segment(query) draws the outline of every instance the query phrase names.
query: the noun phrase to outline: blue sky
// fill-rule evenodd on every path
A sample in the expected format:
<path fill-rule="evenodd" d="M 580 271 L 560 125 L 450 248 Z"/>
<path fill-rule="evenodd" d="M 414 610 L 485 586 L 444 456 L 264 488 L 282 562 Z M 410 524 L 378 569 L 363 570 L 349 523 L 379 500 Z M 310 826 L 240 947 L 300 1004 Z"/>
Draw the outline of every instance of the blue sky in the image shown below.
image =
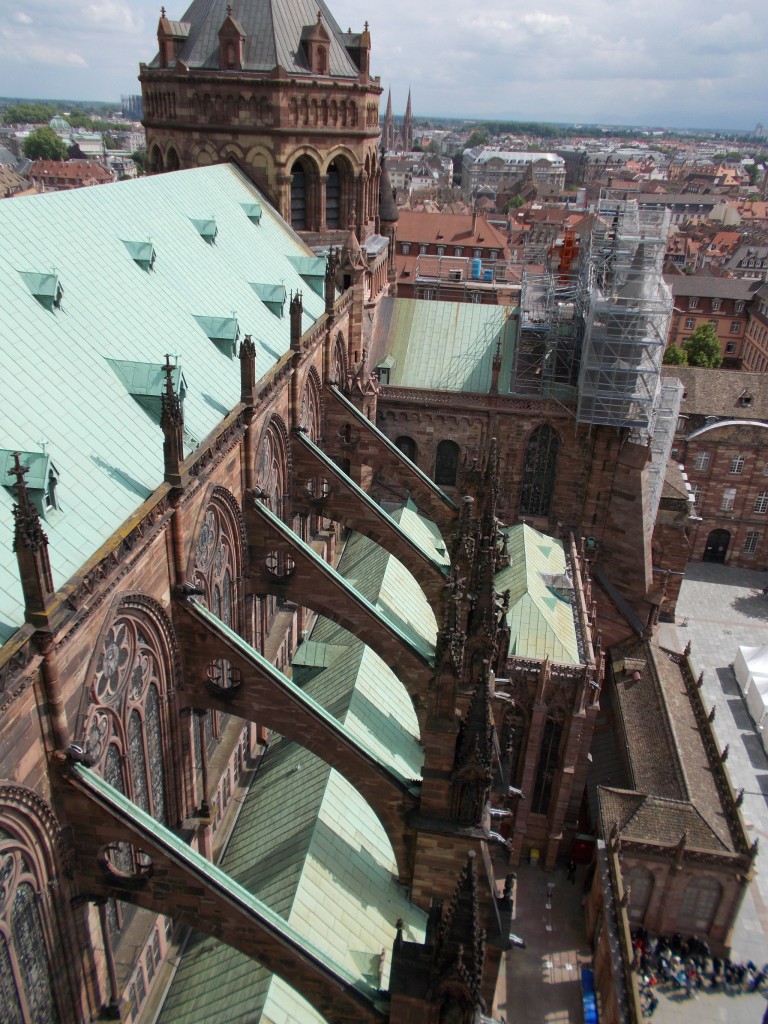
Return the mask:
<path fill-rule="evenodd" d="M 751 128 L 759 121 L 768 122 L 768 21 L 763 0 L 646 0 L 550 0 L 538 6 L 507 1 L 468 5 L 465 0 L 371 0 L 363 6 L 350 0 L 330 0 L 330 6 L 342 28 L 361 29 L 365 17 L 370 23 L 373 44 L 372 69 L 386 88 L 392 86 L 395 113 L 403 111 L 408 86 L 413 90 L 414 113 L 473 117 Z M 138 62 L 153 57 L 159 5 L 117 0 L 31 0 L 22 4 L 4 0 L 0 14 L 0 95 L 109 99 L 137 91 Z M 175 6 L 168 4 L 169 18 L 181 18 L 186 5 Z"/>

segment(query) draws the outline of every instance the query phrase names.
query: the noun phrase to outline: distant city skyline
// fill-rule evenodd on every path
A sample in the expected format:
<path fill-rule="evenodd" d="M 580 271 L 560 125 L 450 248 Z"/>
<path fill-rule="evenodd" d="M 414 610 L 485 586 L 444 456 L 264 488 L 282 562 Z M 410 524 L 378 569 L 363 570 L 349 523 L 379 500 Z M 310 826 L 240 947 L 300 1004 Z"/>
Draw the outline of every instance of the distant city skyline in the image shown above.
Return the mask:
<path fill-rule="evenodd" d="M 439 6 L 377 0 L 364 6 L 349 0 L 329 0 L 329 7 L 342 29 L 361 30 L 367 18 L 372 36 L 372 68 L 386 92 L 391 86 L 395 113 L 402 114 L 410 86 L 416 116 L 596 123 L 751 130 L 757 122 L 768 123 L 768 29 L 758 0 L 743 0 L 728 12 L 714 0 L 647 0 L 643 3 L 608 4 L 603 0 L 551 0 L 543 6 L 513 11 L 510 3 L 469 6 L 459 0 L 444 0 Z M 140 91 L 137 79 L 139 60 L 149 61 L 156 52 L 156 27 L 161 5 L 142 0 L 90 0 L 75 6 L 55 4 L 50 0 L 31 0 L 23 5 L 10 3 L 0 22 L 0 95 L 105 100 Z M 168 16 L 180 20 L 187 6 L 170 2 Z"/>

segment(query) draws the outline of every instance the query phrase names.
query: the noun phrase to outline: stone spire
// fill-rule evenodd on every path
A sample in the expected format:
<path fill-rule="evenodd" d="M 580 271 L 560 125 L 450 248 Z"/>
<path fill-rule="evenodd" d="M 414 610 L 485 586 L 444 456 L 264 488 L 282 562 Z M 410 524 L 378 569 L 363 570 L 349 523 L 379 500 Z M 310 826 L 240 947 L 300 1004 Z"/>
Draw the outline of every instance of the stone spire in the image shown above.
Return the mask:
<path fill-rule="evenodd" d="M 395 149 L 395 132 L 391 93 L 391 88 L 389 88 L 382 137 L 382 144 L 384 151 L 390 151 Z"/>
<path fill-rule="evenodd" d="M 407 103 L 403 124 L 403 140 L 405 151 L 412 151 L 413 147 L 413 121 L 411 97 L 411 92 L 409 88 Z"/>
<path fill-rule="evenodd" d="M 162 397 L 161 417 L 160 421 L 164 436 L 163 444 L 165 481 L 175 486 L 182 486 L 182 466 L 184 459 L 184 419 L 181 401 L 175 387 L 174 376 L 176 367 L 171 364 L 170 355 L 166 353 L 166 361 L 163 368 L 165 377 L 165 387 Z"/>
<path fill-rule="evenodd" d="M 35 626 L 42 627 L 48 624 L 49 603 L 54 593 L 48 550 L 48 539 L 42 527 L 37 509 L 31 499 L 24 478 L 30 469 L 21 463 L 21 453 L 13 452 L 14 466 L 9 471 L 9 475 L 16 477 L 16 490 L 17 502 L 13 505 L 14 528 L 13 548 L 16 553 L 24 596 L 26 619 Z"/>
<path fill-rule="evenodd" d="M 433 971 L 433 990 L 436 1002 L 444 1008 L 454 1007 L 461 1012 L 460 1020 L 473 1020 L 477 1011 L 485 1012 L 486 1007 L 481 992 L 482 977 L 485 953 L 485 932 L 481 928 L 475 851 L 470 851 L 453 894 L 444 912 L 437 939 Z M 445 1019 L 455 1019 L 449 1013 Z"/>

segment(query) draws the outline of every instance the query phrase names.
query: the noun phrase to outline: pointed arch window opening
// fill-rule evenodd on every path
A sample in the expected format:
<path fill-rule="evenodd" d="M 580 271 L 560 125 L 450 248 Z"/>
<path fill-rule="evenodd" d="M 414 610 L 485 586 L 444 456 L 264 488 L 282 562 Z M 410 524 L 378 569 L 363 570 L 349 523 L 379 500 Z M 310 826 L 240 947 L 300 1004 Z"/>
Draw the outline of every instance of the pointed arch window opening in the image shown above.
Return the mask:
<path fill-rule="evenodd" d="M 50 954 L 45 934 L 44 911 L 39 894 L 46 892 L 42 879 L 37 878 L 18 841 L 3 829 L 0 838 L 0 998 L 2 1002 L 2 1019 L 9 1024 L 44 1024 L 58 1024 L 61 1018 L 58 1012 L 50 966 Z"/>
<path fill-rule="evenodd" d="M 520 502 L 520 513 L 525 515 L 540 516 L 548 516 L 555 486 L 559 445 L 557 434 L 553 428 L 546 423 L 535 429 L 530 436 L 526 448 Z"/>
<path fill-rule="evenodd" d="M 296 163 L 293 168 L 291 179 L 291 226 L 296 230 L 307 230 L 307 177 L 301 163 Z"/>
<path fill-rule="evenodd" d="M 334 160 L 328 170 L 326 189 L 326 224 L 329 229 L 338 229 L 342 227 L 341 218 L 341 175 L 338 166 Z"/>
<path fill-rule="evenodd" d="M 547 814 L 548 810 L 559 760 L 559 753 L 563 730 L 563 725 L 561 720 L 550 716 L 545 720 L 532 799 L 531 812 L 535 814 Z"/>
<path fill-rule="evenodd" d="M 136 610 L 126 608 L 119 613 L 107 632 L 97 660 L 85 729 L 85 747 L 97 771 L 114 787 L 159 821 L 168 824 L 167 788 L 170 783 L 163 756 L 163 730 L 160 695 L 171 688 L 167 655 L 152 620 Z M 107 922 L 111 937 L 117 938 L 133 914 L 132 906 L 109 899 L 107 906 Z M 130 875 L 135 871 L 134 855 L 128 843 L 116 843 L 109 849 L 109 860 L 119 872 Z"/>
<path fill-rule="evenodd" d="M 239 542 L 232 518 L 219 502 L 215 500 L 209 504 L 199 535 L 195 561 L 194 582 L 204 591 L 199 600 L 208 608 L 227 626 L 239 633 L 241 628 L 237 595 L 237 581 L 243 576 L 238 553 Z M 204 717 L 205 742 L 208 753 L 212 754 L 220 739 L 230 716 L 217 711 L 208 711 Z M 230 662 L 225 659 L 217 659 L 210 669 L 212 679 L 218 686 L 227 686 L 234 675 Z M 196 764 L 200 763 L 196 755 Z"/>
<path fill-rule="evenodd" d="M 458 444 L 450 440 L 444 440 L 439 442 L 437 447 L 435 467 L 435 483 L 439 486 L 456 487 L 458 471 L 460 450 Z"/>

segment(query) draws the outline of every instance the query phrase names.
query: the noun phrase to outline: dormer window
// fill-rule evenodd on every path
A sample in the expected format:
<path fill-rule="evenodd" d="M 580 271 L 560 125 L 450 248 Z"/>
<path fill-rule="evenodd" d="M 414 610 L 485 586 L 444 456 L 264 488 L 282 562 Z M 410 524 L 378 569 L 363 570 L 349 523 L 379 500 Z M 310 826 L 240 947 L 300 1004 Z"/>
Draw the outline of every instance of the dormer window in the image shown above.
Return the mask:
<path fill-rule="evenodd" d="M 58 274 L 54 272 L 41 274 L 22 272 L 21 276 L 34 298 L 45 308 L 50 311 L 60 309 L 63 296 L 63 288 L 60 282 Z"/>
<path fill-rule="evenodd" d="M 284 285 L 280 285 L 263 283 L 252 283 L 251 286 L 258 297 L 272 314 L 278 318 L 282 318 L 284 314 L 284 308 L 286 300 L 286 289 Z"/>
<path fill-rule="evenodd" d="M 219 31 L 219 67 L 223 70 L 241 70 L 243 66 L 244 46 L 246 35 L 241 25 L 233 16 L 232 6 L 227 6 L 227 15 Z"/>
<path fill-rule="evenodd" d="M 753 395 L 749 392 L 745 390 L 739 395 L 738 402 L 739 406 L 746 408 L 751 407 L 753 403 Z"/>
<path fill-rule="evenodd" d="M 304 48 L 309 69 L 316 75 L 329 75 L 329 55 L 330 37 L 322 21 L 322 13 L 318 11 L 316 24 L 309 26 L 304 26 L 301 37 Z"/>
<path fill-rule="evenodd" d="M 123 240 L 123 243 L 130 254 L 134 262 L 144 270 L 151 271 L 154 267 L 156 259 L 156 252 L 152 241 L 139 241 L 141 242 Z"/>
<path fill-rule="evenodd" d="M 214 245 L 217 235 L 217 226 L 214 218 L 203 220 L 192 219 L 192 223 L 202 238 L 209 244 Z"/>
<path fill-rule="evenodd" d="M 165 388 L 165 372 L 163 364 L 148 363 L 126 360 L 106 359 L 109 364 L 128 392 L 136 402 L 156 423 L 160 424 L 162 409 L 162 398 Z M 173 372 L 173 380 L 176 393 L 183 404 L 187 388 L 181 369 L 177 364 Z"/>
<path fill-rule="evenodd" d="M 29 470 L 24 479 L 27 491 L 39 514 L 45 517 L 59 507 L 57 488 L 59 473 L 47 453 L 43 452 L 20 452 L 20 463 Z M 8 489 L 15 499 L 16 493 L 16 477 L 10 474 L 15 465 L 14 452 L 10 450 L 0 450 L 0 484 Z"/>
<path fill-rule="evenodd" d="M 196 321 L 206 334 L 209 339 L 215 343 L 217 348 L 224 354 L 231 358 L 235 356 L 237 343 L 240 334 L 238 322 L 235 316 L 227 317 L 193 316 Z"/>

